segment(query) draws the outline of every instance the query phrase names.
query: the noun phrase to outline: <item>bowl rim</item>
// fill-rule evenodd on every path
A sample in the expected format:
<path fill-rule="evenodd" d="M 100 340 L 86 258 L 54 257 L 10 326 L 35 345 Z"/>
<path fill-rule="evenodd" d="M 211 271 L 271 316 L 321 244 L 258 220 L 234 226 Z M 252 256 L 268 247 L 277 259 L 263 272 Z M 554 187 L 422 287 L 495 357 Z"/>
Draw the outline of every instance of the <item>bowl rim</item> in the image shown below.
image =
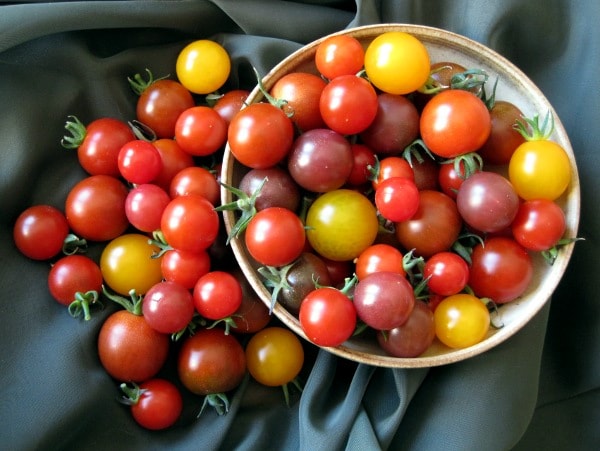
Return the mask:
<path fill-rule="evenodd" d="M 554 116 L 554 130 L 552 138 L 563 146 L 570 159 L 572 175 L 565 202 L 569 207 L 569 215 L 567 219 L 567 230 L 571 236 L 577 236 L 580 214 L 580 191 L 578 171 L 572 147 L 566 131 L 555 110 L 543 93 L 528 76 L 509 60 L 485 45 L 457 33 L 430 26 L 400 23 L 385 23 L 360 26 L 346 29 L 324 36 L 296 50 L 273 67 L 262 79 L 263 85 L 268 91 L 280 74 L 289 66 L 297 66 L 313 57 L 317 46 L 328 37 L 339 35 L 351 35 L 359 39 L 372 39 L 384 32 L 406 32 L 418 38 L 426 45 L 446 45 L 450 42 L 461 52 L 473 59 L 480 59 L 495 67 L 498 71 L 509 75 L 511 81 L 530 94 Z M 418 368 L 439 366 L 461 361 L 480 354 L 500 344 L 523 328 L 542 308 L 550 299 L 570 261 L 574 247 L 574 241 L 561 248 L 559 255 L 551 269 L 553 277 L 546 281 L 532 301 L 536 301 L 526 317 L 517 319 L 507 327 L 499 329 L 476 345 L 461 349 L 448 349 L 445 353 L 408 358 L 403 358 L 364 352 L 354 346 L 351 340 L 337 347 L 321 347 L 333 354 L 357 362 L 374 366 L 396 368 Z M 251 286 L 264 303 L 270 307 L 270 293 L 251 265 L 240 264 L 240 268 Z M 273 313 L 288 327 L 301 337 L 311 343 L 300 327 L 298 319 L 278 303 L 273 307 Z M 226 183 L 233 178 L 234 165 L 238 164 L 231 153 L 227 143 L 223 159 L 221 178 Z M 243 245 L 243 236 L 230 240 L 235 259 L 248 261 L 249 256 Z M 235 211 L 224 211 L 224 222 L 228 235 L 236 220 Z M 249 93 L 247 105 L 261 101 L 264 97 L 258 85 Z M 232 203 L 232 194 L 227 188 L 221 187 L 221 199 L 223 203 Z M 518 299 L 511 303 L 519 304 Z"/>

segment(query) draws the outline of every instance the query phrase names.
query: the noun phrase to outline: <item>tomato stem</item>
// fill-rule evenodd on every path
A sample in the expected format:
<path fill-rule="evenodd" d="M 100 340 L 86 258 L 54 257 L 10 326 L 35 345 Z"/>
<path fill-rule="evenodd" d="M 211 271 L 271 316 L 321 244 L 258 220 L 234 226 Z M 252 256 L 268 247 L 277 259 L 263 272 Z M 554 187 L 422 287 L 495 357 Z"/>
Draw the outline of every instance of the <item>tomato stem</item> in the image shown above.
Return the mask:
<path fill-rule="evenodd" d="M 99 300 L 99 296 L 98 291 L 92 290 L 84 293 L 80 292 L 76 292 L 74 301 L 69 304 L 68 309 L 69 314 L 74 318 L 79 317 L 83 312 L 84 320 L 88 322 L 91 318 L 90 310 L 90 306 L 95 305 L 99 305 L 102 309 L 103 305 Z"/>
<path fill-rule="evenodd" d="M 117 295 L 113 293 L 109 292 L 105 285 L 102 286 L 103 293 L 107 298 L 120 305 L 124 308 L 129 312 L 133 314 L 138 316 L 142 315 L 142 302 L 143 296 L 137 295 L 135 289 L 129 290 L 130 299 Z"/>
<path fill-rule="evenodd" d="M 131 88 L 138 96 L 142 94 L 145 90 L 155 82 L 159 80 L 168 78 L 168 75 L 155 79 L 151 71 L 147 67 L 145 70 L 148 76 L 146 81 L 141 74 L 137 73 L 132 77 L 128 77 L 127 79 Z"/>
<path fill-rule="evenodd" d="M 279 269 L 271 266 L 265 266 L 258 268 L 258 272 L 264 279 L 264 285 L 272 290 L 271 295 L 271 301 L 269 311 L 271 315 L 278 300 L 279 293 L 283 289 L 289 289 L 291 288 L 287 280 L 287 275 L 291 268 L 294 266 L 295 262 L 293 262 Z"/>
<path fill-rule="evenodd" d="M 61 141 L 61 145 L 65 148 L 70 150 L 73 149 L 77 149 L 83 142 L 85 138 L 87 133 L 86 127 L 75 115 L 70 115 L 67 120 L 65 124 L 65 128 L 68 133 L 63 137 Z"/>
<path fill-rule="evenodd" d="M 523 117 L 523 120 L 517 120 L 513 127 L 517 131 L 528 141 L 533 141 L 548 140 L 554 131 L 554 120 L 553 115 L 549 109 L 543 121 L 540 125 L 539 114 L 535 114 L 532 118 Z"/>
<path fill-rule="evenodd" d="M 225 393 L 213 393 L 205 396 L 201 409 L 197 416 L 199 418 L 207 405 L 209 405 L 214 408 L 218 415 L 221 416 L 229 412 L 230 404 L 228 397 Z"/>
<path fill-rule="evenodd" d="M 80 252 L 84 252 L 87 250 L 88 244 L 85 239 L 81 238 L 74 234 L 68 234 L 65 238 L 63 243 L 62 250 L 65 255 L 73 255 Z"/>
<path fill-rule="evenodd" d="M 139 401 L 142 394 L 148 390 L 144 389 L 141 389 L 137 383 L 133 382 L 128 383 L 121 383 L 120 388 L 124 395 L 117 400 L 126 405 L 130 406 L 138 404 Z"/>
<path fill-rule="evenodd" d="M 258 73 L 257 69 L 253 67 L 254 72 L 256 77 L 258 86 L 261 92 L 267 101 L 272 105 L 278 108 L 283 110 L 286 105 L 288 105 L 288 101 L 284 99 L 278 99 L 270 95 L 263 83 L 259 73 Z M 290 108 L 285 112 L 287 117 L 291 117 L 294 115 L 294 111 Z"/>

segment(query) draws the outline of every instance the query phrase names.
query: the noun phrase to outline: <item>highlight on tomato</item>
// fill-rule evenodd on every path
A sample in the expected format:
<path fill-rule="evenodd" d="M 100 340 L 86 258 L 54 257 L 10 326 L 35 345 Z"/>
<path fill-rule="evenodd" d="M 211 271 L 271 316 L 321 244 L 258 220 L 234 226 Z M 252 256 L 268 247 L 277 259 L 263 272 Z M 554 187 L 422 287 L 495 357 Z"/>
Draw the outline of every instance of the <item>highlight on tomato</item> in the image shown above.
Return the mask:
<path fill-rule="evenodd" d="M 201 39 L 190 43 L 181 50 L 176 59 L 176 72 L 178 79 L 183 86 L 193 93 L 198 94 L 209 94 L 221 88 L 225 83 L 229 76 L 231 68 L 231 63 L 229 55 L 226 49 L 218 43 L 214 41 L 206 39 Z"/>
<path fill-rule="evenodd" d="M 434 312 L 435 333 L 437 338 L 448 347 L 460 349 L 475 345 L 484 339 L 490 327 L 490 315 L 487 307 L 484 301 L 473 295 L 464 293 L 460 293 L 444 298 L 436 308 Z"/>

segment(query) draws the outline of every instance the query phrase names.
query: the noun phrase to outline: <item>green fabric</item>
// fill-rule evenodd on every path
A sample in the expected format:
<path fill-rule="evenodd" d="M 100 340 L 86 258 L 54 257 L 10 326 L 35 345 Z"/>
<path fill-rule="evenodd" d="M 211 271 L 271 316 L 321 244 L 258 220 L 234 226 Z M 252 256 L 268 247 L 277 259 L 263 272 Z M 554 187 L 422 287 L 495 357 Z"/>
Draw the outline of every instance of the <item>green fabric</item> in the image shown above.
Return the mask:
<path fill-rule="evenodd" d="M 600 167 L 598 152 L 600 113 L 598 70 L 600 63 L 600 5 L 596 0 L 420 1 L 339 1 L 207 0 L 203 1 L 116 1 L 9 4 L 0 8 L 0 210 L 0 369 L 0 448 L 10 450 L 153 450 L 232 449 L 367 450 L 384 449 L 417 450 L 594 450 L 600 443 L 600 335 L 600 305 L 597 294 L 599 210 L 595 198 Z M 46 284 L 47 264 L 29 261 L 15 250 L 10 234 L 19 211 L 34 203 L 49 203 L 61 208 L 68 189 L 84 175 L 71 154 L 60 147 L 65 118 L 74 113 L 84 122 L 105 115 L 133 118 L 135 97 L 123 80 L 148 66 L 155 74 L 173 73 L 176 54 L 188 40 L 208 37 L 222 42 L 234 61 L 232 85 L 252 86 L 252 65 L 263 73 L 301 45 L 345 27 L 384 22 L 427 24 L 460 33 L 496 49 L 525 71 L 550 99 L 568 132 L 578 160 L 582 192 L 581 236 L 587 240 L 577 244 L 569 269 L 550 302 L 525 328 L 502 345 L 482 355 L 454 365 L 418 370 L 385 369 L 353 364 L 308 345 L 309 360 L 303 373 L 306 383 L 302 396 L 293 393 L 289 409 L 283 404 L 281 392 L 247 381 L 233 394 L 231 411 L 223 417 L 209 410 L 194 420 L 201 400 L 187 395 L 182 423 L 168 431 L 151 433 L 136 426 L 125 407 L 116 402 L 118 387 L 100 368 L 94 343 L 102 320 L 114 309 L 109 307 L 88 323 L 73 320 L 48 296 Z"/>

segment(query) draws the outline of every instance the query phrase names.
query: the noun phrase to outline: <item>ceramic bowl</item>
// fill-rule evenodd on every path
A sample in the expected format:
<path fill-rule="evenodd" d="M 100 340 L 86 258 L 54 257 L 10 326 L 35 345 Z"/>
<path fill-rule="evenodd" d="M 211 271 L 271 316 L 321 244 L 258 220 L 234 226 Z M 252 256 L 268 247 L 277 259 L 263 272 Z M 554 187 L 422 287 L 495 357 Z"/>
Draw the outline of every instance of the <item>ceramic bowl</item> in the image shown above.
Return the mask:
<path fill-rule="evenodd" d="M 409 33 L 421 40 L 428 49 L 431 62 L 452 61 L 469 68 L 482 68 L 489 74 L 489 81 L 500 77 L 495 98 L 513 102 L 528 118 L 537 113 L 543 115 L 549 110 L 555 117 L 555 128 L 551 139 L 560 144 L 567 152 L 571 161 L 572 181 L 565 194 L 557 201 L 565 212 L 567 223 L 566 236 L 573 237 L 577 234 L 580 211 L 580 190 L 576 164 L 568 137 L 558 115 L 538 87 L 520 70 L 508 60 L 486 46 L 460 35 L 432 27 L 401 24 L 387 24 L 360 27 L 343 31 L 335 34 L 348 34 L 357 38 L 366 47 L 376 36 L 389 31 L 401 31 Z M 550 298 L 566 268 L 573 250 L 573 243 L 562 248 L 554 264 L 550 266 L 539 256 L 534 256 L 535 275 L 527 291 L 518 299 L 500 307 L 499 314 L 504 327 L 497 329 L 491 328 L 487 336 L 476 345 L 462 349 L 451 349 L 435 340 L 432 346 L 421 356 L 414 358 L 398 358 L 387 355 L 379 346 L 373 338 L 355 337 L 336 347 L 323 348 L 336 355 L 357 362 L 384 367 L 403 367 L 407 368 L 439 366 L 463 360 L 480 354 L 502 343 L 526 325 Z M 275 66 L 263 79 L 264 88 L 270 89 L 277 80 L 289 72 L 300 71 L 317 73 L 314 63 L 315 50 L 324 37 L 301 48 Z M 266 305 L 270 305 L 270 294 L 244 246 L 243 235 L 230 242 L 236 258 L 250 284 Z M 226 148 L 221 176 L 224 183 L 237 186 L 248 169 L 235 160 L 230 151 Z M 283 323 L 300 336 L 306 339 L 297 318 L 277 303 L 273 312 Z M 229 211 L 224 213 L 224 221 L 228 234 L 238 217 L 237 213 Z M 258 86 L 249 94 L 248 103 L 264 101 L 263 96 Z M 224 188 L 221 193 L 223 204 L 234 200 L 230 192 Z"/>

